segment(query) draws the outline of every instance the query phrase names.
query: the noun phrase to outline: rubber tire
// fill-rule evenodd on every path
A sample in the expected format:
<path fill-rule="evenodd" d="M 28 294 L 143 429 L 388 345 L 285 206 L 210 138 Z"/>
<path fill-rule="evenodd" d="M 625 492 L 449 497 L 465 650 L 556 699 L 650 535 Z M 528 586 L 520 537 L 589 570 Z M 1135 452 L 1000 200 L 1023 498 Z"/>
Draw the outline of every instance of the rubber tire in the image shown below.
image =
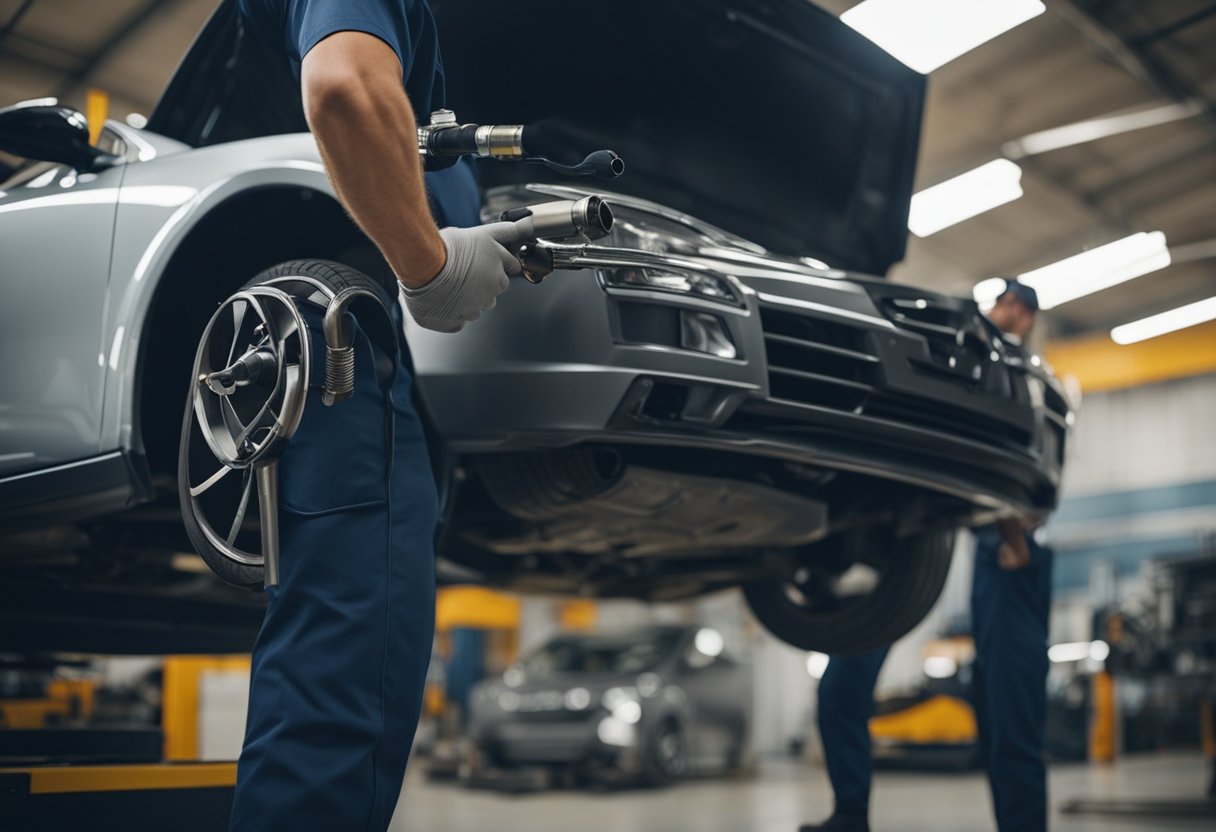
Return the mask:
<path fill-rule="evenodd" d="M 191 510 L 188 498 L 188 483 L 184 482 L 181 475 L 187 468 L 188 436 L 194 417 L 191 396 L 188 392 L 179 443 L 178 466 L 179 478 L 178 485 L 179 499 L 185 530 L 195 550 L 216 575 L 229 584 L 245 589 L 260 590 L 264 584 L 264 567 L 235 562 L 214 548 L 207 539 Z M 386 295 L 384 288 L 372 278 L 354 269 L 332 261 L 316 260 L 297 260 L 283 263 L 263 271 L 241 287 L 246 289 L 278 277 L 303 276 L 315 278 L 335 292 L 351 287 L 370 288 L 382 295 Z M 315 355 L 313 361 L 324 361 L 324 355 Z"/>
<path fill-rule="evenodd" d="M 644 781 L 650 786 L 665 786 L 686 775 L 688 771 L 688 756 L 682 731 L 674 719 L 667 718 L 658 727 L 647 743 L 644 760 Z M 664 768 L 656 758 L 658 745 L 663 736 L 669 732 L 674 732 L 679 740 L 683 763 L 681 770 L 674 774 Z"/>
<path fill-rule="evenodd" d="M 857 655 L 888 646 L 912 630 L 927 614 L 940 596 L 950 565 L 953 549 L 953 532 L 935 532 L 908 538 L 905 550 L 892 560 L 877 586 L 870 594 L 841 610 L 817 613 L 799 606 L 786 595 L 783 581 L 767 581 L 744 584 L 743 593 L 753 614 L 777 638 L 799 649 L 834 655 Z"/>

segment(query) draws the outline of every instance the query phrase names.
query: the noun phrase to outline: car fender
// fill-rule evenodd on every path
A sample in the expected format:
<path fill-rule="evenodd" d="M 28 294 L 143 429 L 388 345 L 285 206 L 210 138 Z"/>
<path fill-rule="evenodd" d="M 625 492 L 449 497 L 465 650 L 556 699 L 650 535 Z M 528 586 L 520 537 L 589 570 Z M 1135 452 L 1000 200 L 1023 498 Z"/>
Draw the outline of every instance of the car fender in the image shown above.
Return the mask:
<path fill-rule="evenodd" d="M 105 330 L 109 351 L 102 356 L 107 368 L 103 404 L 102 447 L 130 450 L 134 442 L 133 429 L 138 413 L 136 377 L 143 335 L 154 297 L 177 248 L 204 217 L 232 197 L 254 189 L 279 186 L 306 188 L 336 198 L 310 134 L 257 139 L 189 151 L 132 166 L 124 183 L 115 228 Z"/>

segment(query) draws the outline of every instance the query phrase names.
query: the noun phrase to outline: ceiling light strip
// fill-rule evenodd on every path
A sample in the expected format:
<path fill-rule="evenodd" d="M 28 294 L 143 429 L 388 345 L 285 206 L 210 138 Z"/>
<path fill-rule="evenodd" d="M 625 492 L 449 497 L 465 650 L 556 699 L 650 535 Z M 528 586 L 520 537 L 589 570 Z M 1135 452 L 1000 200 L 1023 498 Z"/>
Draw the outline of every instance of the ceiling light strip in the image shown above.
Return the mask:
<path fill-rule="evenodd" d="M 1045 11 L 1045 5 L 1039 0 L 865 0 L 841 15 L 841 20 L 914 70 L 926 74 Z"/>
<path fill-rule="evenodd" d="M 1216 296 L 1112 328 L 1111 339 L 1122 346 L 1153 338 L 1210 321 L 1216 320 Z"/>
<path fill-rule="evenodd" d="M 1164 233 L 1159 231 L 1141 232 L 1040 268 L 1019 275 L 1017 280 L 1034 288 L 1037 292 L 1041 308 L 1049 309 L 1169 266 L 1171 259 Z"/>
<path fill-rule="evenodd" d="M 1020 182 L 1023 171 L 1018 165 L 1006 159 L 996 159 L 965 173 L 920 191 L 912 197 L 908 225 L 910 230 L 919 237 L 925 237 L 1021 197 L 1023 192 Z"/>

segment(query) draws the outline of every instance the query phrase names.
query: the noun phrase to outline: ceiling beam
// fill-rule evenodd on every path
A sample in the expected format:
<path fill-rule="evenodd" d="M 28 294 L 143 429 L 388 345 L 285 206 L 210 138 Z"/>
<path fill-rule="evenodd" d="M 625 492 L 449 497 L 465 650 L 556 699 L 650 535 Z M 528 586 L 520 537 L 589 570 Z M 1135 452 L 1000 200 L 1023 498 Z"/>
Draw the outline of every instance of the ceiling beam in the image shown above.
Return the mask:
<path fill-rule="evenodd" d="M 1058 0 L 1049 7 L 1091 42 L 1104 51 L 1155 96 L 1176 101 L 1197 100 L 1203 105 L 1202 121 L 1216 134 L 1216 103 L 1187 81 L 1143 45 L 1127 40 L 1112 27 L 1105 17 L 1102 6 L 1085 9 L 1079 0 Z"/>
<path fill-rule="evenodd" d="M 0 30 L 0 42 L 3 42 L 14 30 L 24 16 L 34 4 L 37 0 L 24 0 L 14 13 Z"/>
<path fill-rule="evenodd" d="M 9 47 L 0 56 L 0 63 L 11 62 L 27 66 L 58 78 L 70 71 L 64 64 L 47 58 L 18 52 Z M 149 103 L 144 95 L 136 95 L 120 87 L 116 88 L 112 85 L 107 85 L 107 91 L 112 98 L 125 100 L 141 107 L 150 107 L 154 102 Z M 48 78 L 44 89 L 30 92 L 35 97 L 41 97 L 48 94 L 54 81 Z M 70 104 L 68 94 L 61 94 L 54 96 Z M 12 102 L 0 102 L 1 106 Z"/>
<path fill-rule="evenodd" d="M 68 73 L 68 77 L 59 88 L 57 97 L 65 97 L 78 91 L 81 87 L 86 85 L 97 68 L 120 49 L 154 17 L 166 8 L 181 1 L 179 0 L 149 0 L 116 29 L 90 54 L 76 67 Z"/>
<path fill-rule="evenodd" d="M 1132 40 L 1131 44 L 1135 46 L 1142 46 L 1164 38 L 1167 38 L 1200 22 L 1216 13 L 1216 2 L 1206 7 L 1198 10 L 1174 22 Z"/>
<path fill-rule="evenodd" d="M 1116 174 L 1100 185 L 1083 191 L 1093 200 L 1101 201 L 1126 188 L 1133 187 L 1146 178 L 1158 176 L 1161 172 L 1178 163 L 1211 152 L 1211 144 L 1201 131 L 1193 130 L 1147 146 L 1138 153 L 1125 155 L 1120 158 Z M 1195 183 L 1196 187 L 1211 187 L 1201 179 Z"/>

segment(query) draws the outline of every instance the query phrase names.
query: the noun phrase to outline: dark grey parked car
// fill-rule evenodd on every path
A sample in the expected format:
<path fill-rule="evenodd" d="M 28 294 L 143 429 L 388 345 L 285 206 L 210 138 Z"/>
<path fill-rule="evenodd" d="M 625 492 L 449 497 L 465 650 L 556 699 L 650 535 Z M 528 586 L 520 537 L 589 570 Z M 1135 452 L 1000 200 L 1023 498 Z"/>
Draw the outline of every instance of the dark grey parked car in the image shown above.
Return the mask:
<path fill-rule="evenodd" d="M 907 633 L 934 603 L 947 573 L 953 529 L 1004 514 L 1046 512 L 1055 504 L 1070 412 L 1058 384 L 1038 359 L 1002 339 L 971 302 L 875 278 L 903 256 L 925 80 L 806 0 L 621 2 L 610 7 L 545 0 L 477 4 L 436 0 L 451 105 L 469 122 L 535 125 L 558 147 L 616 149 L 628 167 L 606 196 L 617 214 L 613 234 L 570 255 L 583 270 L 554 272 L 542 285 L 516 284 L 482 320 L 453 336 L 408 326 L 419 411 L 426 423 L 444 507 L 439 576 L 515 589 L 670 601 L 741 585 L 757 617 L 786 642 L 831 653 L 869 650 Z M 219 303 L 268 266 L 304 258 L 335 260 L 392 282 L 376 252 L 342 212 L 304 125 L 294 80 L 242 34 L 231 2 L 225 3 L 185 59 L 145 131 L 110 122 L 103 132 L 104 159 L 79 144 L 80 114 L 62 111 L 63 130 L 23 136 L 18 115 L 0 115 L 0 146 L 58 162 L 31 162 L 0 186 L 0 348 L 6 360 L 0 390 L 0 647 L 159 651 L 246 649 L 260 617 L 260 596 L 230 590 L 196 569 L 174 494 L 182 409 L 199 334 Z M 486 161 L 480 168 L 487 214 L 578 193 L 543 168 Z M 239 530 L 258 527 L 254 507 Z"/>
<path fill-rule="evenodd" d="M 508 669 L 500 678 L 481 682 L 471 694 L 469 731 L 483 761 L 494 766 L 532 765 L 562 767 L 593 778 L 639 778 L 662 784 L 688 773 L 729 770 L 739 766 L 746 752 L 752 685 L 750 668 L 725 655 L 722 635 L 711 628 L 664 626 L 611 634 L 566 634 L 556 637 Z"/>

